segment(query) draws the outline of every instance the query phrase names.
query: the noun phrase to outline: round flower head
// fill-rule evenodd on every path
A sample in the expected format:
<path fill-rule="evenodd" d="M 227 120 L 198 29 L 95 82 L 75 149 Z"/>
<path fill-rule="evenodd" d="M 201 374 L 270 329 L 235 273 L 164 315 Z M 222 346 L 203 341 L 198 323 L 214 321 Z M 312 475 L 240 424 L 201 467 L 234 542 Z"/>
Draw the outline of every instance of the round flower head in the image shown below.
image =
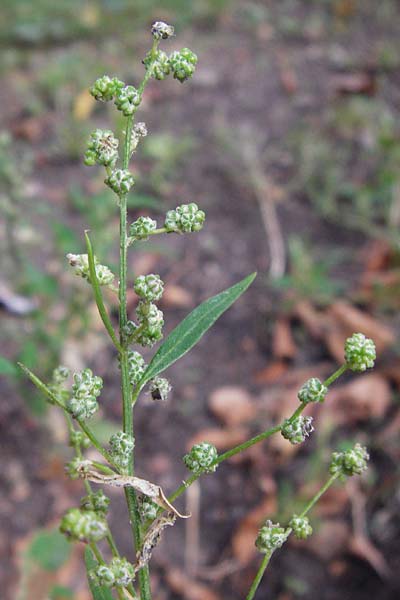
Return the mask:
<path fill-rule="evenodd" d="M 67 511 L 61 521 L 60 528 L 61 533 L 63 533 L 74 540 L 88 542 L 96 542 L 106 537 L 108 531 L 107 522 L 94 511 L 85 511 L 75 508 Z"/>
<path fill-rule="evenodd" d="M 149 390 L 151 394 L 153 400 L 157 400 L 166 401 L 171 390 L 172 389 L 171 385 L 167 379 L 162 377 L 156 376 L 150 383 Z"/>
<path fill-rule="evenodd" d="M 70 265 L 75 269 L 75 275 L 83 278 L 89 283 L 91 283 L 88 256 L 87 254 L 74 254 L 70 253 L 66 256 Z M 95 269 L 97 280 L 100 286 L 110 285 L 114 280 L 114 275 L 107 266 L 99 264 L 96 257 L 94 257 Z"/>
<path fill-rule="evenodd" d="M 373 340 L 366 338 L 364 334 L 360 333 L 355 333 L 345 341 L 345 360 L 348 367 L 350 370 L 358 372 L 362 372 L 369 368 L 373 368 L 376 357 L 376 349 Z"/>
<path fill-rule="evenodd" d="M 292 420 L 287 418 L 282 425 L 281 433 L 284 438 L 288 440 L 293 444 L 297 444 L 305 441 L 305 440 L 310 434 L 314 429 L 312 425 L 313 418 L 311 417 L 300 416 Z"/>
<path fill-rule="evenodd" d="M 128 360 L 129 376 L 131 385 L 137 384 L 140 380 L 145 370 L 146 366 L 145 362 L 142 356 L 138 351 L 128 350 Z"/>
<path fill-rule="evenodd" d="M 157 226 L 157 222 L 149 217 L 141 216 L 135 221 L 131 224 L 130 229 L 130 236 L 138 240 L 147 240 L 152 231 L 156 230 Z"/>
<path fill-rule="evenodd" d="M 351 476 L 357 474 L 361 474 L 367 470 L 367 462 L 369 459 L 369 455 L 366 448 L 357 443 L 353 448 L 346 451 L 333 453 L 330 468 L 330 473 L 333 475 L 338 474 L 346 476 Z"/>
<path fill-rule="evenodd" d="M 71 479 L 75 480 L 85 476 L 85 475 L 89 470 L 92 465 L 91 461 L 87 460 L 77 457 L 76 457 L 66 464 L 65 470 Z"/>
<path fill-rule="evenodd" d="M 96 164 L 113 167 L 118 159 L 118 151 L 119 141 L 114 136 L 113 132 L 109 130 L 104 130 L 96 129 L 90 136 L 88 143 L 87 150 L 85 154 L 84 161 L 87 166 L 92 166 Z"/>
<path fill-rule="evenodd" d="M 109 588 L 113 587 L 115 583 L 115 578 L 113 570 L 110 566 L 104 565 L 99 565 L 95 570 L 91 572 L 91 577 L 99 586 Z"/>
<path fill-rule="evenodd" d="M 311 378 L 305 382 L 301 388 L 298 393 L 298 397 L 300 401 L 304 404 L 312 402 L 323 402 L 329 389 L 317 378 Z"/>
<path fill-rule="evenodd" d="M 114 102 L 118 110 L 122 112 L 124 116 L 130 116 L 135 112 L 141 101 L 141 97 L 140 94 L 136 88 L 130 85 L 128 85 L 117 91 L 116 97 Z"/>
<path fill-rule="evenodd" d="M 126 558 L 122 557 L 114 557 L 111 562 L 110 566 L 113 572 L 115 579 L 115 585 L 125 587 L 131 583 L 135 576 L 135 571 L 133 566 Z"/>
<path fill-rule="evenodd" d="M 157 301 L 161 299 L 163 292 L 164 284 L 159 275 L 150 274 L 145 276 L 144 275 L 137 277 L 134 283 L 134 290 L 137 295 L 145 300 L 149 302 Z"/>
<path fill-rule="evenodd" d="M 142 61 L 147 71 L 152 63 L 152 68 L 151 76 L 158 80 L 162 80 L 166 78 L 169 74 L 171 70 L 169 59 L 166 53 L 161 50 L 157 50 L 155 53 L 155 58 L 153 63 L 153 56 L 151 51 L 147 53 L 146 58 Z"/>
<path fill-rule="evenodd" d="M 170 38 L 174 35 L 174 27 L 162 21 L 158 21 L 153 23 L 151 30 L 152 36 L 153 34 L 154 39 L 158 40 Z"/>
<path fill-rule="evenodd" d="M 182 50 L 173 52 L 169 58 L 169 62 L 175 79 L 177 79 L 182 83 L 188 79 L 193 75 L 198 60 L 196 55 L 191 50 L 187 48 L 183 48 Z"/>
<path fill-rule="evenodd" d="M 154 520 L 157 516 L 158 510 L 158 506 L 153 502 L 149 499 L 143 499 L 140 505 L 140 511 L 142 518 L 144 521 L 149 520 Z"/>
<path fill-rule="evenodd" d="M 89 419 L 98 410 L 98 405 L 96 398 L 100 395 L 103 384 L 102 378 L 93 375 L 91 369 L 85 369 L 81 372 L 75 373 L 73 377 L 74 381 L 72 388 L 72 395 L 66 405 L 68 410 L 75 418 L 84 419 Z"/>
<path fill-rule="evenodd" d="M 175 232 L 179 233 L 192 232 L 196 232 L 202 229 L 205 219 L 205 215 L 204 211 L 200 210 L 195 202 L 185 205 L 180 205 L 175 209 L 167 212 L 165 222 L 165 227 L 168 232 Z"/>
<path fill-rule="evenodd" d="M 309 520 L 307 516 L 302 517 L 294 515 L 289 523 L 289 527 L 292 528 L 295 535 L 298 539 L 306 539 L 313 533 L 313 529 L 309 523 Z"/>
<path fill-rule="evenodd" d="M 162 329 L 164 324 L 163 313 L 162 311 L 158 309 L 156 305 L 145 301 L 140 301 L 137 307 L 136 312 L 140 326 L 140 328 L 135 338 L 135 342 L 143 346 L 147 346 L 151 347 L 163 337 Z"/>
<path fill-rule="evenodd" d="M 96 492 L 85 496 L 81 499 L 80 506 L 82 510 L 90 510 L 95 512 L 101 515 L 106 515 L 108 511 L 110 500 L 103 492 L 101 489 Z"/>
<path fill-rule="evenodd" d="M 90 93 L 96 100 L 104 102 L 111 101 L 114 97 L 116 93 L 124 87 L 124 83 L 117 78 L 116 77 L 112 78 L 106 75 L 102 77 L 97 79 L 90 90 Z"/>
<path fill-rule="evenodd" d="M 91 442 L 87 436 L 82 432 L 77 430 L 73 430 L 70 432 L 69 441 L 69 445 L 73 447 L 80 446 L 84 448 L 89 448 L 91 444 Z"/>
<path fill-rule="evenodd" d="M 134 179 L 132 175 L 128 170 L 120 169 L 115 169 L 105 180 L 105 184 L 112 189 L 115 193 L 119 195 L 128 193 L 131 188 L 134 184 Z"/>
<path fill-rule="evenodd" d="M 219 457 L 215 446 L 207 442 L 203 442 L 193 446 L 188 454 L 187 454 L 182 458 L 187 468 L 194 473 L 201 473 L 203 472 L 210 473 L 215 471 L 218 466 L 212 463 Z"/>
<path fill-rule="evenodd" d="M 283 545 L 289 535 L 284 528 L 280 527 L 279 523 L 274 524 L 274 523 L 268 519 L 260 529 L 255 544 L 259 551 L 266 554 L 272 552 Z"/>
<path fill-rule="evenodd" d="M 115 461 L 122 469 L 126 469 L 127 467 L 134 448 L 134 441 L 132 437 L 122 431 L 119 431 L 111 436 L 109 442 L 112 455 Z"/>

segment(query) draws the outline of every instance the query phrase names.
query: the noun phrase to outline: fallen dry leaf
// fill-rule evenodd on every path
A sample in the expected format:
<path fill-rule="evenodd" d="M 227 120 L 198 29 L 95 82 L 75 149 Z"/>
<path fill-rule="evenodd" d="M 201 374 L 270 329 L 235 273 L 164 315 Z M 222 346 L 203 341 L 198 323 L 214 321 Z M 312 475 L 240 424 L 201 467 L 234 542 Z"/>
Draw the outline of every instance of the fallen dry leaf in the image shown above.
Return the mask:
<path fill-rule="evenodd" d="M 373 419 L 382 419 L 384 416 L 391 402 L 391 392 L 390 387 L 386 379 L 379 374 L 374 373 L 359 376 L 347 384 L 335 388 L 331 390 L 329 398 L 329 408 L 334 414 L 336 422 L 343 423 L 351 423 Z"/>
<path fill-rule="evenodd" d="M 366 95 L 374 95 L 377 90 L 377 82 L 375 74 L 371 71 L 345 73 L 339 74 L 332 78 L 332 86 L 337 93 L 343 95 L 361 94 Z"/>
<path fill-rule="evenodd" d="M 191 308 L 194 303 L 193 295 L 182 287 L 174 284 L 167 284 L 165 288 L 162 300 L 163 305 L 170 307 L 185 308 Z"/>
<path fill-rule="evenodd" d="M 229 427 L 239 426 L 254 419 L 257 413 L 257 409 L 250 395 L 245 388 L 237 386 L 226 386 L 215 389 L 212 393 L 209 400 L 208 405 L 212 413 L 224 424 Z"/>
<path fill-rule="evenodd" d="M 274 383 L 278 381 L 288 370 L 289 366 L 286 361 L 279 360 L 275 361 L 260 371 L 255 374 L 255 382 L 259 384 L 263 384 Z"/>
<path fill-rule="evenodd" d="M 282 317 L 276 321 L 274 329 L 272 345 L 272 351 L 274 356 L 279 359 L 292 359 L 297 353 L 297 348 L 293 338 L 289 319 Z"/>
<path fill-rule="evenodd" d="M 166 568 L 165 575 L 166 580 L 171 590 L 187 600 L 221 600 L 220 596 L 213 591 L 208 586 L 199 583 L 190 578 L 177 569 Z"/>

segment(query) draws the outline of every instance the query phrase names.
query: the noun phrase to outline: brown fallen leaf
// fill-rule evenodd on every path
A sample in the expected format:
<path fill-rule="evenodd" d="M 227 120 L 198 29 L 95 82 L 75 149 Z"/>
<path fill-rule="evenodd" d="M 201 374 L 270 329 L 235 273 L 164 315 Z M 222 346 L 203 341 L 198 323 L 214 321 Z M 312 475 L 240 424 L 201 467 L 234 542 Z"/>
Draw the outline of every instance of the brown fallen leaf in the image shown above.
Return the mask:
<path fill-rule="evenodd" d="M 194 436 L 190 440 L 187 445 L 188 451 L 194 445 L 206 441 L 215 445 L 218 450 L 226 450 L 245 441 L 250 437 L 250 433 L 247 428 L 241 427 L 242 428 L 228 429 L 214 428 L 204 429 L 200 431 Z"/>
<path fill-rule="evenodd" d="M 282 359 L 292 359 L 297 353 L 297 348 L 293 338 L 289 319 L 283 317 L 279 317 L 275 324 L 272 345 L 272 351 L 275 358 Z"/>
<path fill-rule="evenodd" d="M 315 309 L 311 302 L 304 300 L 297 303 L 293 309 L 293 313 L 303 324 L 312 337 L 319 339 L 322 337 L 326 328 L 326 322 L 323 314 Z"/>
<path fill-rule="evenodd" d="M 208 405 L 212 413 L 224 424 L 229 427 L 239 426 L 254 419 L 257 413 L 257 409 L 250 395 L 245 388 L 237 386 L 226 386 L 215 389 L 212 393 L 209 400 Z"/>
<path fill-rule="evenodd" d="M 368 71 L 347 73 L 339 74 L 332 78 L 332 87 L 334 88 L 335 92 L 341 95 L 351 95 L 355 94 L 370 95 L 374 95 L 377 90 L 377 81 L 375 73 L 371 70 Z"/>
<path fill-rule="evenodd" d="M 268 517 L 276 512 L 277 506 L 276 493 L 271 493 L 264 501 L 247 514 L 241 522 L 233 534 L 231 541 L 233 553 L 234 556 L 242 566 L 248 565 L 257 553 L 255 542 L 259 529 L 262 524 Z"/>
<path fill-rule="evenodd" d="M 333 388 L 330 393 L 328 409 L 332 411 L 335 417 L 335 421 L 339 423 L 352 423 L 374 419 L 382 419 L 391 403 L 391 392 L 390 387 L 386 379 L 379 374 L 374 373 L 359 376 L 347 384 Z"/>
<path fill-rule="evenodd" d="M 177 569 L 167 568 L 165 572 L 165 578 L 172 591 L 180 595 L 187 600 L 221 600 L 220 596 L 213 591 L 206 585 L 199 583 L 188 577 L 181 571 Z"/>
<path fill-rule="evenodd" d="M 262 370 L 257 372 L 254 377 L 256 383 L 261 384 L 275 383 L 288 371 L 289 367 L 286 361 L 279 360 L 273 362 Z"/>
<path fill-rule="evenodd" d="M 194 303 L 193 295 L 182 287 L 177 285 L 171 284 L 167 284 L 165 288 L 162 300 L 163 305 L 170 307 L 185 308 L 191 308 Z"/>

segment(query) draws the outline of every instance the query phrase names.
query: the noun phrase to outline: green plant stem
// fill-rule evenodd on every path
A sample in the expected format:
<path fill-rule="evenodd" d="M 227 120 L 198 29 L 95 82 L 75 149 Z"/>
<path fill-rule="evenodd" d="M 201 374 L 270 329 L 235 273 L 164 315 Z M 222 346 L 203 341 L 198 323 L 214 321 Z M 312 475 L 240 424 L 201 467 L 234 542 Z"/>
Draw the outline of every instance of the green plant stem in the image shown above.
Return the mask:
<path fill-rule="evenodd" d="M 310 501 L 306 506 L 300 515 L 301 518 L 307 515 L 307 513 L 311 510 L 321 497 L 329 488 L 336 480 L 339 477 L 340 473 L 336 473 L 331 476 Z"/>
<path fill-rule="evenodd" d="M 248 594 L 246 597 L 246 600 L 252 600 L 254 597 L 262 578 L 269 563 L 270 559 L 272 555 L 272 551 L 268 553 L 266 553 L 264 557 L 257 573 L 254 579 Z"/>
<path fill-rule="evenodd" d="M 347 364 L 343 364 L 340 368 L 335 371 L 331 376 L 326 379 L 323 383 L 326 387 L 328 387 L 334 382 L 348 369 Z"/>

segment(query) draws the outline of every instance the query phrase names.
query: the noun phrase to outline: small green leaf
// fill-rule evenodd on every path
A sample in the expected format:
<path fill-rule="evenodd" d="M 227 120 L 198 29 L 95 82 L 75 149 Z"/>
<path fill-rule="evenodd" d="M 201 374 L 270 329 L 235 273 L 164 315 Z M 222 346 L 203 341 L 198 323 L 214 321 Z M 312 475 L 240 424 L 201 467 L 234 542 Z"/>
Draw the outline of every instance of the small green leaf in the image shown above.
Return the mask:
<path fill-rule="evenodd" d="M 17 369 L 13 362 L 12 362 L 3 356 L 0 356 L 0 374 L 2 375 L 14 377 L 17 375 Z"/>
<path fill-rule="evenodd" d="M 94 600 L 114 600 L 113 596 L 111 592 L 108 588 L 99 586 L 94 582 L 90 576 L 90 573 L 98 564 L 94 557 L 92 552 L 88 546 L 85 549 L 85 561 L 88 581 L 91 592 Z"/>
<path fill-rule="evenodd" d="M 35 561 L 40 567 L 46 571 L 55 571 L 63 565 L 69 557 L 71 546 L 62 534 L 57 530 L 50 531 L 41 531 L 37 533 L 33 539 L 28 551 L 28 555 L 30 559 Z"/>
<path fill-rule="evenodd" d="M 201 338 L 204 334 L 214 323 L 236 300 L 241 295 L 246 291 L 255 278 L 256 273 L 253 273 L 242 280 L 233 286 L 213 297 L 206 300 L 191 312 L 170 334 L 154 356 L 144 374 L 138 386 L 142 388 L 144 384 L 166 369 L 191 349 Z"/>

